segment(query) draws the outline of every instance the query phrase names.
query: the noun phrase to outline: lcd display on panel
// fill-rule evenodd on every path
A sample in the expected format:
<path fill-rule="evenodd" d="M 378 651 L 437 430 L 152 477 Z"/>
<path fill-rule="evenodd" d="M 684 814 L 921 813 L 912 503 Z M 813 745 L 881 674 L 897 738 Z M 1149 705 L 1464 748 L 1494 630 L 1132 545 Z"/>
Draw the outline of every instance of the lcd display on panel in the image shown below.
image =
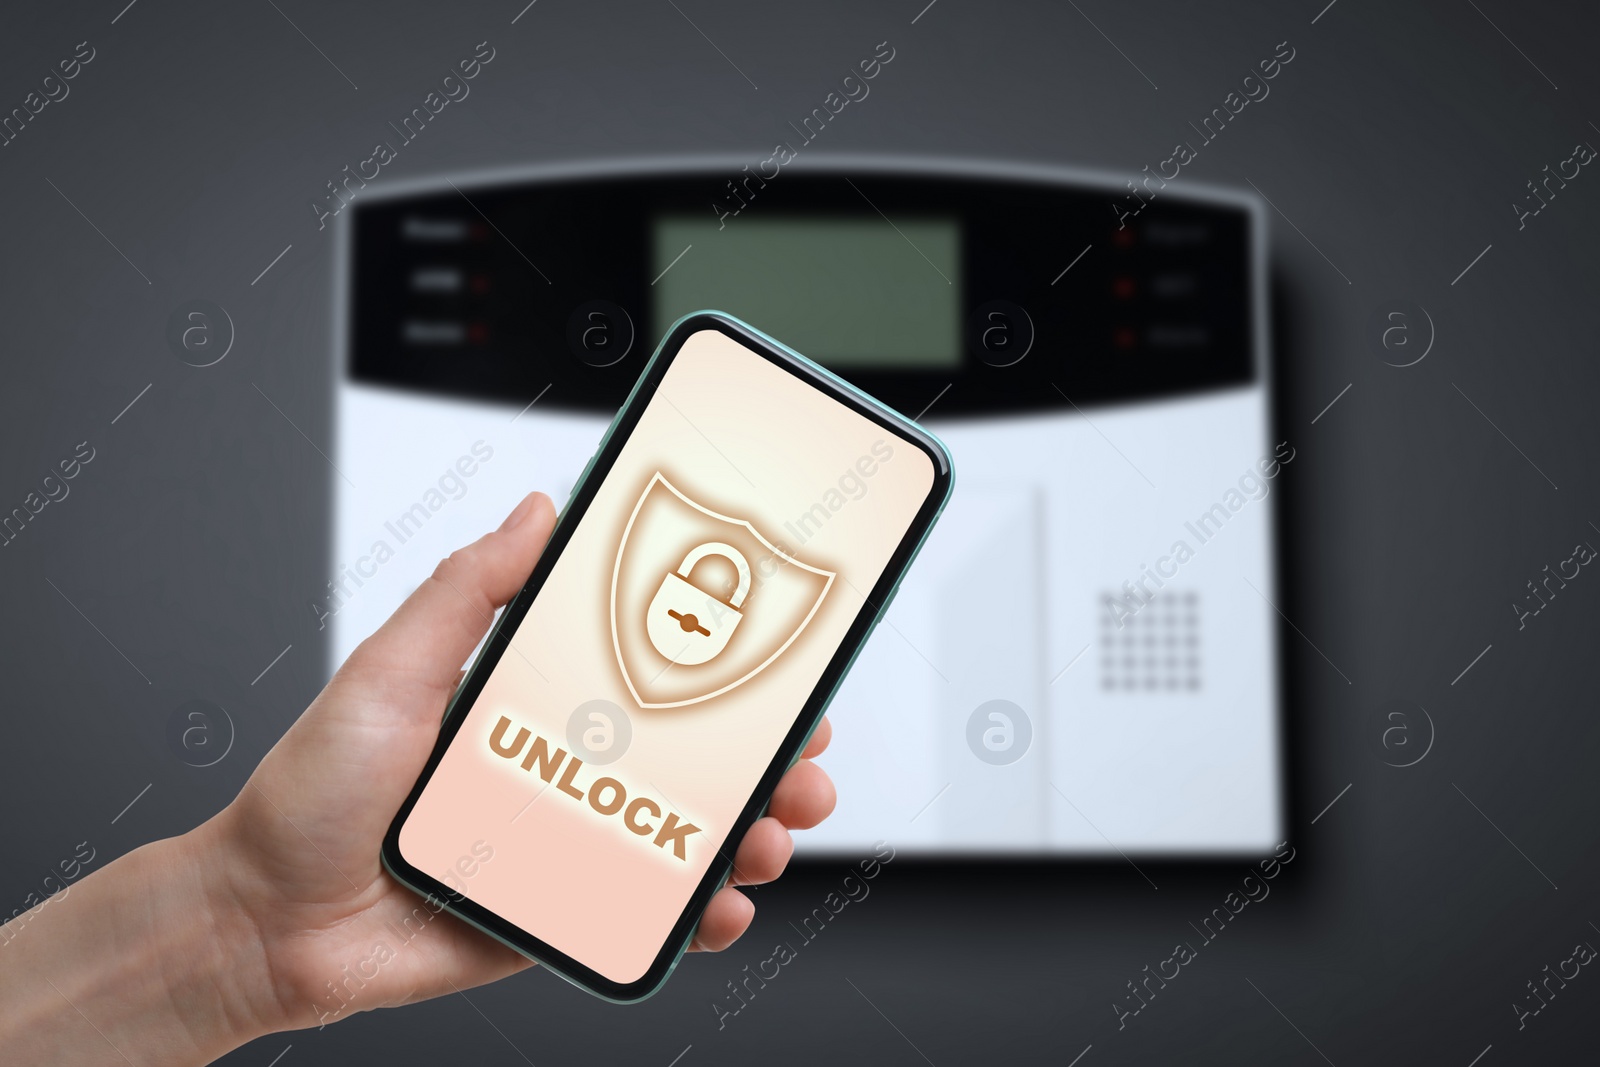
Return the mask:
<path fill-rule="evenodd" d="M 892 224 L 878 215 L 809 217 L 789 216 L 721 222 L 713 216 L 664 216 L 654 223 L 652 259 L 653 336 L 661 336 L 680 315 L 711 308 L 733 314 L 815 360 L 835 368 L 881 367 L 899 369 L 953 367 L 960 364 L 960 226 L 953 218 L 899 217 Z"/>

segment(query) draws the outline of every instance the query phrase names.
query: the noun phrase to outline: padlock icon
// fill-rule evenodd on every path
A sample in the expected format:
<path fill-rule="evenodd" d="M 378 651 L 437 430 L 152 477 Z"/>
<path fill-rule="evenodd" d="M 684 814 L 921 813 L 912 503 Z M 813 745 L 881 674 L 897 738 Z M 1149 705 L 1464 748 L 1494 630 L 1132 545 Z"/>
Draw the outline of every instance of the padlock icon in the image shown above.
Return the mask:
<path fill-rule="evenodd" d="M 743 616 L 741 610 L 752 585 L 751 570 L 745 555 L 732 546 L 718 541 L 697 546 L 689 551 L 676 571 L 667 573 L 647 608 L 646 629 L 652 644 L 662 656 L 677 665 L 696 665 L 708 662 L 724 650 Z M 720 556 L 732 563 L 737 572 L 737 587 L 731 598 L 724 600 L 693 584 L 689 579 L 696 565 L 708 556 Z"/>

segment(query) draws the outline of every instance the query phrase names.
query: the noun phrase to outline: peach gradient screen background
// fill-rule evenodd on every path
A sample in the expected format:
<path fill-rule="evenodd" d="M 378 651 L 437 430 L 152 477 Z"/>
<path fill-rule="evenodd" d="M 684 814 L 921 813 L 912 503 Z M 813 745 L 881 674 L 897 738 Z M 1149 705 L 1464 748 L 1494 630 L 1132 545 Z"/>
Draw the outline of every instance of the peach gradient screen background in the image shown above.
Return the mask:
<path fill-rule="evenodd" d="M 439 878 L 482 840 L 495 854 L 464 881 L 466 896 L 615 982 L 635 982 L 648 969 L 798 713 L 934 483 L 933 464 L 918 448 L 860 416 L 716 331 L 701 331 L 688 339 L 493 672 L 398 836 L 401 854 L 415 867 Z M 803 562 L 838 574 L 814 616 L 791 645 L 755 676 L 719 696 L 681 708 L 643 709 L 625 683 L 612 642 L 610 593 L 619 542 L 644 485 L 655 471 L 669 471 L 677 488 L 708 509 L 745 520 Z M 523 727 L 566 750 L 569 718 L 580 705 L 598 698 L 614 702 L 630 720 L 632 739 L 621 758 L 600 767 L 585 763 L 574 780 L 580 790 L 601 776 L 618 779 L 632 798 L 647 796 L 702 829 L 686 839 L 687 860 L 624 828 L 621 815 L 605 816 L 489 748 L 490 733 L 502 715 L 512 720 L 507 742 Z M 787 526 L 820 504 L 828 516 L 798 539 Z M 759 585 L 746 603 L 746 616 L 761 609 Z"/>

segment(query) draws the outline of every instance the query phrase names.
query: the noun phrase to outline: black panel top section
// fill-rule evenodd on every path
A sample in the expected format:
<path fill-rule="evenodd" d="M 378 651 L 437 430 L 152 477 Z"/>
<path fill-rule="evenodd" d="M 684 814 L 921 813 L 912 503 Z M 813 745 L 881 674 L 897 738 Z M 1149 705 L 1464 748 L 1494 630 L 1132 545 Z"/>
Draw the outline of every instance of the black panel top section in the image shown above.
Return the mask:
<path fill-rule="evenodd" d="M 653 245 L 661 222 L 706 221 L 694 253 L 715 256 L 719 236 L 751 221 L 823 219 L 889 228 L 898 220 L 930 220 L 959 234 L 948 284 L 952 286 L 960 354 L 877 362 L 866 352 L 832 361 L 836 373 L 902 411 L 915 415 L 937 396 L 939 416 L 1011 413 L 1171 396 L 1257 380 L 1252 293 L 1259 291 L 1251 210 L 1241 201 L 1187 198 L 1174 188 L 1159 191 L 1135 217 L 1129 191 L 1108 184 L 980 177 L 964 172 L 817 169 L 760 180 L 724 170 L 612 173 L 452 189 L 351 204 L 347 375 L 353 380 L 431 393 L 526 404 L 550 386 L 541 406 L 611 413 L 619 407 L 664 330 L 655 306 L 662 251 Z M 710 300 L 705 305 L 741 317 L 741 308 Z M 827 270 L 813 256 L 795 270 Z"/>

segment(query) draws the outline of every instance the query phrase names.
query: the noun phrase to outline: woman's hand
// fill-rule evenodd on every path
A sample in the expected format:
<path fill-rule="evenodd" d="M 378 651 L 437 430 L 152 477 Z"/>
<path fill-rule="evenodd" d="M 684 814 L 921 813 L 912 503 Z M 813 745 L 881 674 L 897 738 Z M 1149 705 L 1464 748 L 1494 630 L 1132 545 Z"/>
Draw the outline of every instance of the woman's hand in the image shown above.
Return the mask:
<path fill-rule="evenodd" d="M 393 933 L 422 903 L 379 866 L 380 840 L 426 762 L 466 658 L 532 570 L 556 520 L 550 499 L 536 493 L 525 499 L 498 530 L 452 555 L 350 659 L 261 763 L 233 803 L 184 837 L 141 848 L 73 886 L 70 900 L 54 902 L 0 954 L 0 1000 L 33 990 L 10 1023 L 0 1023 L 0 1045 L 59 1062 L 204 1062 L 263 1033 L 328 1024 L 357 1011 L 409 1003 L 491 982 L 532 965 L 527 959 L 442 912 L 398 947 Z M 735 885 L 767 882 L 781 874 L 793 850 L 789 829 L 813 827 L 831 812 L 835 794 L 828 776 L 809 760 L 826 747 L 831 731 L 825 721 L 735 853 Z M 696 932 L 693 948 L 714 951 L 727 947 L 749 926 L 754 905 L 732 885 L 714 896 Z M 29 966 L 58 986 L 29 983 Z M 380 966 L 372 967 L 378 944 L 391 947 Z"/>

